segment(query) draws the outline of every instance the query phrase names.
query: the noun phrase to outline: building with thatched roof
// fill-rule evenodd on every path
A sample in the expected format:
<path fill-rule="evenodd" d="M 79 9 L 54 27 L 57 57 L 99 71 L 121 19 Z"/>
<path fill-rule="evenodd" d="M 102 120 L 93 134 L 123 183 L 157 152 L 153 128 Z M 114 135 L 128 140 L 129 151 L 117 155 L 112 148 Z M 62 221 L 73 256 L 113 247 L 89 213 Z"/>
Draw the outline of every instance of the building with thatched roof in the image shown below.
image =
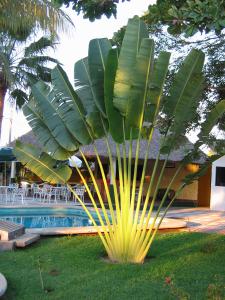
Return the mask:
<path fill-rule="evenodd" d="M 197 181 L 186 187 L 182 192 L 179 197 L 182 201 L 183 204 L 188 204 L 204 206 L 209 206 L 210 196 L 210 177 L 211 171 Z M 170 155 L 161 184 L 160 188 L 163 189 L 167 188 L 168 184 L 179 166 L 180 162 L 184 157 L 187 152 L 193 148 L 193 145 L 187 138 L 185 144 L 180 146 L 179 149 L 174 150 Z M 147 190 L 153 166 L 159 150 L 160 136 L 159 130 L 156 129 L 154 132 L 148 157 L 148 170 L 146 173 L 150 175 L 145 177 L 145 191 Z M 199 164 L 203 163 L 206 158 L 205 154 L 203 152 L 200 159 L 184 167 L 180 173 L 180 175 L 170 188 L 175 191 L 176 191 L 180 185 L 182 178 L 191 172 L 195 172 L 198 168 Z M 95 141 L 95 146 L 102 160 L 105 171 L 108 172 L 108 153 L 106 144 L 103 138 Z M 94 148 L 92 144 L 81 147 L 82 151 L 87 158 L 93 162 L 95 162 L 95 172 L 96 176 L 101 176 L 96 161 Z M 146 152 L 147 144 L 147 140 L 141 140 L 140 143 L 138 176 L 140 179 L 143 162 Z M 38 142 L 33 133 L 31 131 L 20 137 L 19 140 L 25 143 L 28 143 L 39 146 Z M 116 161 L 117 154 L 115 144 L 112 139 L 109 139 L 109 143 L 112 154 Z M 164 162 L 165 156 L 161 155 L 157 176 L 159 176 L 160 169 Z M 135 147 L 133 147 L 132 159 L 135 159 Z M 129 143 L 126 143 L 126 149 L 128 154 Z M 76 156 L 81 157 L 79 151 Z M 134 145 L 137 141 L 133 141 Z M 13 146 L 14 142 L 10 144 Z"/>
<path fill-rule="evenodd" d="M 185 144 L 180 146 L 179 149 L 175 150 L 171 153 L 169 157 L 169 161 L 174 162 L 178 162 L 182 160 L 185 155 L 189 150 L 193 149 L 193 145 L 187 138 Z M 149 153 L 149 159 L 155 160 L 158 154 L 159 149 L 159 145 L 161 137 L 159 130 L 155 129 L 153 135 Z M 100 157 L 104 158 L 108 158 L 108 153 L 106 145 L 104 139 L 99 139 L 94 142 Z M 28 143 L 38 146 L 40 146 L 37 140 L 32 131 L 31 131 L 18 138 L 21 142 Z M 94 148 L 92 144 L 86 145 L 81 147 L 83 153 L 88 157 L 95 157 L 95 153 Z M 147 140 L 141 140 L 140 145 L 139 158 L 144 159 L 146 152 L 147 144 Z M 113 140 L 109 137 L 109 142 L 111 151 L 113 156 L 117 158 L 116 146 Z M 202 156 L 196 163 L 201 164 L 206 158 L 205 154 L 202 151 Z M 135 158 L 135 147 L 131 148 L 133 149 L 132 157 Z M 128 152 L 129 144 L 127 141 L 126 146 L 127 154 Z M 165 156 L 161 155 L 160 160 L 164 160 Z M 14 140 L 9 146 L 14 146 L 15 142 Z M 134 139 L 133 143 L 135 146 L 136 142 Z M 80 156 L 79 152 L 75 156 Z"/>

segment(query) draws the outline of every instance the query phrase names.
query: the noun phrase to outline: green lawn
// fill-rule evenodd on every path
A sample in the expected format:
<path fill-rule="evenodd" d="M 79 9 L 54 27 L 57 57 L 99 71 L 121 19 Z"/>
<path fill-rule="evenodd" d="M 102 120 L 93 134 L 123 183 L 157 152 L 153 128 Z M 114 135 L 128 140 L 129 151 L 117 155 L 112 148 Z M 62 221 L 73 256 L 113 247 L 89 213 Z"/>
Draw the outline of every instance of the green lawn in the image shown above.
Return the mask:
<path fill-rule="evenodd" d="M 102 259 L 104 251 L 98 237 L 67 237 L 43 239 L 35 245 L 25 250 L 17 250 L 13 252 L 0 253 L 0 272 L 4 273 L 8 281 L 8 290 L 4 299 L 14 300 L 61 299 L 59 300 L 88 299 L 163 299 L 216 299 L 214 300 L 225 299 L 225 236 L 191 233 L 161 234 L 155 242 L 151 251 L 151 255 L 143 265 L 129 265 L 109 264 Z M 39 270 L 39 262 L 41 270 L 45 290 L 42 289 Z"/>

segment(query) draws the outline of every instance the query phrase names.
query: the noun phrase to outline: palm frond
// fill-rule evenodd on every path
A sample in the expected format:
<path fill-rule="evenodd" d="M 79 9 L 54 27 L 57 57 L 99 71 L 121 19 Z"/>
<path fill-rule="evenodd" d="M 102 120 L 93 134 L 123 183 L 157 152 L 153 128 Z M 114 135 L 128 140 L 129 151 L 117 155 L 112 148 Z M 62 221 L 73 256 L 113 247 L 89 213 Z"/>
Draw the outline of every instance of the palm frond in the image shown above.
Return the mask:
<path fill-rule="evenodd" d="M 147 97 L 145 106 L 144 121 L 149 122 L 154 125 L 154 121 L 159 109 L 159 107 L 163 93 L 163 90 L 166 77 L 168 70 L 169 63 L 170 57 L 171 54 L 167 52 L 160 52 L 159 56 L 154 65 L 154 68 L 153 73 L 150 79 L 149 89 Z"/>
<path fill-rule="evenodd" d="M 117 49 L 111 49 L 109 52 L 108 59 L 106 64 L 105 75 L 104 87 L 105 99 L 105 104 L 107 116 L 109 124 L 109 129 L 110 133 L 115 141 L 118 143 L 122 143 L 124 138 L 123 133 L 123 118 L 118 109 L 117 110 L 113 104 L 113 91 L 115 80 L 116 73 L 118 62 L 118 53 Z"/>
<path fill-rule="evenodd" d="M 37 24 L 44 30 L 48 30 L 53 33 L 60 31 L 69 32 L 73 25 L 71 19 L 60 9 L 55 6 L 52 1 L 44 0 L 23 0 L 19 1 L 9 0 L 1 0 L 0 7 L 0 27 L 2 31 L 9 31 L 13 34 L 16 34 L 28 28 Z"/>
<path fill-rule="evenodd" d="M 129 100 L 127 104 L 126 121 L 127 125 L 138 129 L 142 127 L 144 110 L 148 95 L 149 89 L 150 80 L 152 76 L 153 67 L 154 59 L 154 41 L 150 39 L 144 38 L 141 42 L 140 48 L 137 54 L 136 60 L 136 64 L 134 70 L 132 78 L 132 88 L 131 88 Z"/>
<path fill-rule="evenodd" d="M 11 93 L 10 95 L 15 101 L 17 107 L 20 108 L 25 104 L 23 103 L 26 103 L 28 99 L 28 96 L 23 90 L 19 89 L 14 89 Z"/>
<path fill-rule="evenodd" d="M 86 111 L 86 119 L 88 123 L 91 128 L 94 135 L 97 138 L 104 136 L 105 132 L 103 127 L 108 128 L 107 120 L 103 116 L 97 107 L 96 102 L 94 99 L 95 93 L 92 82 L 89 69 L 88 61 L 87 57 L 76 62 L 74 68 L 75 90 L 81 101 Z M 103 124 L 98 121 L 102 119 Z"/>
<path fill-rule="evenodd" d="M 224 114 L 225 106 L 225 100 L 221 100 L 220 102 L 216 104 L 212 110 L 208 113 L 207 118 L 202 124 L 200 133 L 198 134 L 199 140 L 203 143 L 207 138 L 209 134 L 220 117 Z"/>
<path fill-rule="evenodd" d="M 104 74 L 107 57 L 110 49 L 111 49 L 111 45 L 108 39 L 104 38 L 102 39 L 95 39 L 91 40 L 89 44 L 88 57 L 88 63 L 92 89 L 94 96 L 94 100 L 96 105 L 101 113 L 105 116 L 104 90 Z"/>
<path fill-rule="evenodd" d="M 113 102 L 116 108 L 120 111 L 122 115 L 126 116 L 127 112 L 127 108 L 129 100 L 130 90 L 132 83 L 132 78 L 134 70 L 137 55 L 140 47 L 141 41 L 144 38 L 148 38 L 148 34 L 147 29 L 143 21 L 138 18 L 139 17 L 135 17 L 129 20 L 121 48 L 118 62 L 118 66 L 116 74 L 114 89 L 114 97 Z"/>
<path fill-rule="evenodd" d="M 86 112 L 82 103 L 78 96 L 74 90 L 65 72 L 58 64 L 52 71 L 52 75 L 53 93 L 54 95 L 51 100 L 53 105 L 57 108 L 58 112 L 62 119 L 65 125 L 70 132 L 70 134 L 82 144 L 87 144 L 91 142 L 92 138 L 87 124 L 85 118 Z"/>
<path fill-rule="evenodd" d="M 23 144 L 18 140 L 15 147 L 13 151 L 15 155 L 22 164 L 40 177 L 44 181 L 46 181 L 52 184 L 62 184 L 66 183 L 69 179 L 72 173 L 71 169 L 65 165 L 59 165 L 59 163 L 46 153 L 43 152 L 35 146 L 27 144 Z"/>
<path fill-rule="evenodd" d="M 164 110 L 167 114 L 170 119 L 170 123 L 168 127 L 167 138 L 163 144 L 161 149 L 163 153 L 167 153 L 176 147 L 180 146 L 180 142 L 179 138 L 186 134 L 186 130 L 190 121 L 193 120 L 193 116 L 196 112 L 199 101 L 200 96 L 203 88 L 203 79 L 202 70 L 204 62 L 204 55 L 201 51 L 193 49 L 186 58 L 183 64 L 175 76 L 174 81 L 169 92 L 169 95 L 165 101 Z"/>
<path fill-rule="evenodd" d="M 30 68 L 36 68 L 38 64 L 39 65 L 46 65 L 46 64 L 51 62 L 52 63 L 58 64 L 58 60 L 49 56 L 37 56 L 33 57 L 26 57 L 20 60 L 19 64 L 17 65 L 22 66 L 24 66 Z"/>
<path fill-rule="evenodd" d="M 23 106 L 23 112 L 36 137 L 38 142 L 46 152 L 48 152 L 54 159 L 61 160 L 65 160 L 72 156 L 73 155 L 75 151 L 74 152 L 70 152 L 63 148 L 58 142 L 53 135 L 51 131 L 46 125 L 40 111 L 39 112 L 38 107 L 35 103 L 34 98 L 27 103 L 27 104 Z"/>
<path fill-rule="evenodd" d="M 25 47 L 24 52 L 25 57 L 34 56 L 34 55 L 43 54 L 46 50 L 50 48 L 54 48 L 54 43 L 52 39 L 45 37 L 41 37 L 39 40 L 32 43 L 29 46 Z"/>
<path fill-rule="evenodd" d="M 9 85 L 13 83 L 15 79 L 12 72 L 11 71 L 11 65 L 10 60 L 7 54 L 2 52 L 0 52 L 0 72 L 2 80 L 3 80 Z"/>
<path fill-rule="evenodd" d="M 60 145 L 62 147 L 68 151 L 76 151 L 78 146 L 78 142 L 70 132 L 64 122 L 56 107 L 52 103 L 52 97 L 55 97 L 51 93 L 50 87 L 40 81 L 32 86 L 31 90 L 34 98 L 37 104 L 42 118 L 56 140 Z"/>

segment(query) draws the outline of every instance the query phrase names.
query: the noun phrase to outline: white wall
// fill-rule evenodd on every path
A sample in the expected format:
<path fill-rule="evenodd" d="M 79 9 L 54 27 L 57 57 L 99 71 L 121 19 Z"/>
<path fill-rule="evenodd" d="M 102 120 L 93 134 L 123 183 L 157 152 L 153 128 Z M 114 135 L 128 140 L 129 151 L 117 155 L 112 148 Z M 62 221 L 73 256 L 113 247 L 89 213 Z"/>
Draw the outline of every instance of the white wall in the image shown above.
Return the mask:
<path fill-rule="evenodd" d="M 215 185 L 216 177 L 216 167 L 225 167 L 225 156 L 224 156 L 219 159 L 215 161 L 212 165 L 211 187 L 211 192 L 210 207 L 212 210 L 216 210 L 225 211 L 225 186 L 217 186 Z"/>

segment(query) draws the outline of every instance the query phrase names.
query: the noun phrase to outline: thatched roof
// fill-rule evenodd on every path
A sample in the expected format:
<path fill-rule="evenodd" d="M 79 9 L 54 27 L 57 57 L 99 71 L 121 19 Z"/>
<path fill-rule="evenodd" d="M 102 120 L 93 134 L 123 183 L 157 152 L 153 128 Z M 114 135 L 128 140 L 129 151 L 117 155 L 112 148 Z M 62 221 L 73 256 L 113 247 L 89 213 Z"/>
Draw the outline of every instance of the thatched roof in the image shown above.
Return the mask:
<path fill-rule="evenodd" d="M 185 155 L 189 150 L 193 149 L 193 144 L 186 138 L 186 143 L 176 150 L 171 153 L 169 157 L 169 161 L 181 161 Z M 155 129 L 153 135 L 149 153 L 149 159 L 156 159 L 158 153 L 160 140 L 161 136 L 158 129 Z M 108 153 L 106 144 L 103 138 L 95 141 L 95 145 L 97 149 L 100 156 L 103 157 L 108 157 Z M 38 146 L 40 146 L 37 141 L 32 131 L 31 131 L 18 138 L 21 142 L 32 144 Z M 94 149 L 92 144 L 86 145 L 81 147 L 81 148 L 86 157 L 94 157 L 95 155 Z M 141 140 L 140 145 L 139 159 L 144 159 L 146 151 L 147 145 L 147 140 Z M 112 154 L 115 158 L 117 156 L 116 151 L 116 147 L 114 142 L 110 137 L 109 141 Z M 203 163 L 207 156 L 202 152 L 202 156 L 200 160 L 195 161 L 199 163 Z M 132 157 L 135 158 L 136 145 L 136 141 L 132 141 L 134 146 L 133 149 Z M 128 153 L 129 144 L 127 141 L 126 145 L 127 153 Z M 9 145 L 14 147 L 15 141 Z M 161 156 L 160 159 L 163 160 L 165 159 L 165 156 Z M 76 156 L 80 157 L 80 153 L 77 153 Z"/>

